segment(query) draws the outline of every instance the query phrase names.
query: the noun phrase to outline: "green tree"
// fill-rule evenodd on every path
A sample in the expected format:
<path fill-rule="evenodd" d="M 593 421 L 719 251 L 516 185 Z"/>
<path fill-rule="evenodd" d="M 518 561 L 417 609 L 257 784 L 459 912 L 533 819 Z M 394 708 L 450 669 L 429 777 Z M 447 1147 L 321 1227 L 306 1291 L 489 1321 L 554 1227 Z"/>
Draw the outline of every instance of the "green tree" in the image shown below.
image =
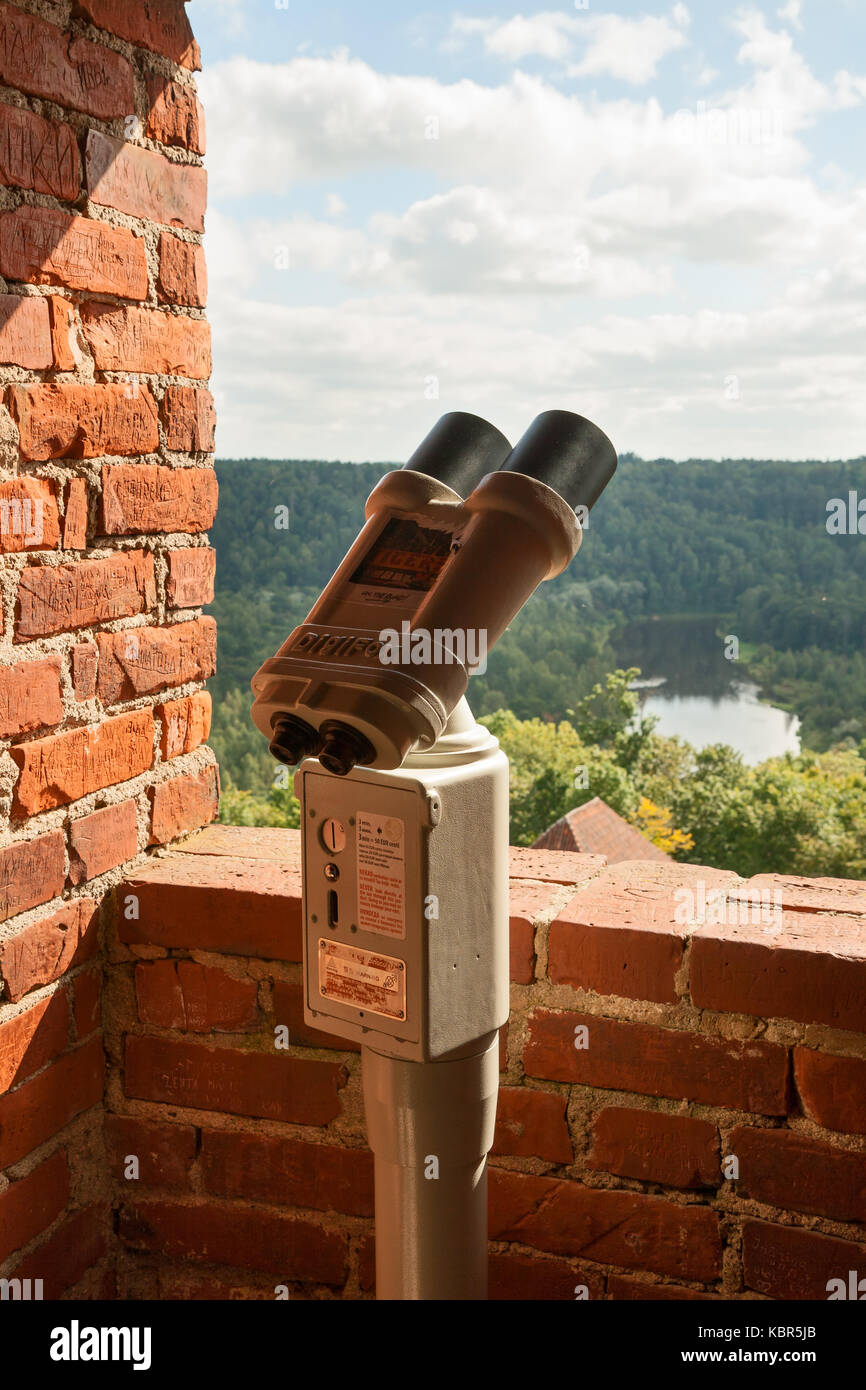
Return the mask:
<path fill-rule="evenodd" d="M 655 717 L 642 717 L 640 713 L 640 698 L 630 685 L 641 675 L 638 667 L 618 669 L 608 674 L 604 682 L 596 683 L 588 694 L 576 702 L 575 709 L 568 714 L 580 737 L 585 743 L 612 751 L 618 764 L 629 771 L 635 768 L 643 756 L 658 721 Z"/>
<path fill-rule="evenodd" d="M 629 817 L 636 812 L 640 798 L 625 769 L 619 766 L 611 750 L 586 745 L 568 720 L 555 724 L 536 719 L 520 721 L 512 711 L 501 710 L 481 720 L 498 739 L 510 762 L 511 839 L 513 844 L 530 845 L 547 828 L 566 813 L 598 795 L 622 815 Z"/>

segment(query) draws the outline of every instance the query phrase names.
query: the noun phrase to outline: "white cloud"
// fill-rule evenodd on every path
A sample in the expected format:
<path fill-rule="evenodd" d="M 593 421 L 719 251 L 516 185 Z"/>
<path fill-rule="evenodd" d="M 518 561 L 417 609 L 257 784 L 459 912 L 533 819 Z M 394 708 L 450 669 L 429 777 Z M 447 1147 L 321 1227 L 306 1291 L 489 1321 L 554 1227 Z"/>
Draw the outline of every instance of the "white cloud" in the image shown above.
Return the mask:
<path fill-rule="evenodd" d="M 480 177 L 493 186 L 521 186 L 525 201 L 540 189 L 577 198 L 600 178 L 621 180 L 643 175 L 650 160 L 665 179 L 678 167 L 680 177 L 693 180 L 714 156 L 708 149 L 697 160 L 686 148 L 676 113 L 665 113 L 656 99 L 598 102 L 564 92 L 536 77 L 518 71 L 499 86 L 487 86 L 468 80 L 445 84 L 426 77 L 382 75 L 361 61 L 342 56 L 329 59 L 297 59 L 285 64 L 264 64 L 241 58 L 213 66 L 200 82 L 209 120 L 211 197 L 217 198 L 286 193 L 304 179 L 322 179 L 399 167 L 427 173 L 452 182 L 474 182 Z M 778 143 L 775 154 L 781 164 L 796 165 L 803 153 L 791 140 Z M 831 95 L 813 80 L 804 112 L 831 101 Z M 801 122 L 795 91 L 787 101 L 792 131 Z M 733 142 L 724 157 L 729 162 L 740 159 Z M 736 104 L 740 91 L 722 99 L 725 105 Z M 758 94 L 746 93 L 756 105 Z"/>
<path fill-rule="evenodd" d="M 597 418 L 621 449 L 637 448 L 650 456 L 836 457 L 861 452 L 863 423 L 861 396 L 866 300 L 861 284 L 858 307 L 840 316 L 838 304 L 784 305 L 753 312 L 702 309 L 689 313 L 607 315 L 584 325 L 519 319 L 493 299 L 466 315 L 460 302 L 443 297 L 377 295 L 374 299 L 344 300 L 337 308 L 284 306 L 235 295 L 211 313 L 218 350 L 218 380 L 231 351 L 231 389 L 223 393 L 220 447 L 222 454 L 250 454 L 250 419 L 255 418 L 255 452 L 280 456 L 404 459 L 440 413 L 448 409 L 469 409 L 493 419 L 513 439 L 540 410 L 559 405 Z M 725 398 L 726 380 L 735 375 L 740 397 L 734 405 Z M 434 401 L 427 394 L 434 379 L 439 393 Z"/>
<path fill-rule="evenodd" d="M 846 69 L 834 75 L 834 82 L 835 104 L 841 108 L 846 108 L 860 105 L 866 102 L 866 76 L 858 76 L 850 74 Z"/>
<path fill-rule="evenodd" d="M 787 31 L 771 29 L 764 15 L 758 9 L 739 10 L 732 22 L 732 27 L 745 39 L 738 52 L 738 62 L 754 67 L 756 71 L 751 81 L 738 91 L 737 99 L 742 103 L 761 110 L 776 110 L 782 112 L 786 123 L 792 131 L 809 126 L 820 112 L 831 109 L 837 104 L 832 89 L 815 77 L 802 55 L 795 49 L 793 36 Z"/>
<path fill-rule="evenodd" d="M 572 76 L 610 76 L 635 85 L 642 85 L 653 78 L 662 59 L 686 44 L 685 31 L 689 23 L 689 13 L 685 4 L 677 3 L 668 17 L 644 16 L 636 19 L 614 14 L 570 14 L 548 10 L 531 16 L 517 15 L 505 21 L 480 19 L 459 15 L 453 18 L 451 34 L 458 39 L 476 35 L 481 37 L 488 52 L 508 62 L 516 63 L 527 57 L 536 56 L 559 62 L 571 59 L 582 49 L 582 56 L 568 64 L 567 71 Z"/>
<path fill-rule="evenodd" d="M 206 16 L 213 15 L 224 34 L 233 38 L 241 37 L 247 33 L 248 0 L 188 0 L 190 21 L 195 32 Z"/>
<path fill-rule="evenodd" d="M 496 56 L 511 62 L 517 62 L 527 56 L 539 56 L 554 60 L 563 59 L 572 51 L 572 36 L 575 31 L 576 21 L 565 13 L 545 12 L 528 17 L 518 15 L 507 21 L 483 20 L 457 15 L 452 22 L 452 34 L 459 37 L 480 34 L 488 51 Z"/>
<path fill-rule="evenodd" d="M 777 16 L 782 20 L 799 30 L 803 28 L 801 19 L 802 9 L 802 0 L 788 0 L 785 4 L 776 10 Z"/>
<path fill-rule="evenodd" d="M 207 264 L 210 302 L 219 301 L 221 296 L 250 290 L 257 278 L 257 269 L 250 255 L 248 239 L 239 221 L 221 211 L 211 203 L 207 213 L 207 234 L 205 247 Z"/>
<path fill-rule="evenodd" d="M 601 15 L 594 20 L 591 36 L 583 57 L 568 70 L 575 76 L 610 76 L 635 85 L 642 85 L 655 78 L 660 61 L 671 53 L 685 46 L 687 41 L 681 26 L 688 22 L 681 12 L 679 20 L 672 23 L 664 18 L 652 17 L 630 20 L 618 15 Z M 684 7 L 678 6 L 676 10 L 683 11 Z"/>
<path fill-rule="evenodd" d="M 561 404 L 597 417 L 620 447 L 667 455 L 835 456 L 862 452 L 866 313 L 866 189 L 856 177 L 813 177 L 806 134 L 822 116 L 866 99 L 864 79 L 843 71 L 824 83 L 814 76 L 787 30 L 774 30 L 757 10 L 734 15 L 743 80 L 693 112 L 664 110 L 657 99 L 592 100 L 518 70 L 498 85 L 383 73 L 347 54 L 270 65 L 239 58 L 209 69 L 201 83 L 209 118 L 211 197 L 207 238 L 220 398 L 220 453 L 405 458 L 436 415 L 449 408 L 475 409 L 515 434 L 541 409 Z M 306 182 L 312 211 L 265 217 L 251 200 L 293 190 L 293 207 Z M 395 204 L 394 171 L 410 176 L 414 194 Z M 346 174 L 352 175 L 351 213 L 337 190 Z M 739 401 L 726 399 L 725 379 L 738 377 Z M 379 186 L 389 176 L 388 211 Z M 665 23 L 685 26 L 682 10 Z"/>

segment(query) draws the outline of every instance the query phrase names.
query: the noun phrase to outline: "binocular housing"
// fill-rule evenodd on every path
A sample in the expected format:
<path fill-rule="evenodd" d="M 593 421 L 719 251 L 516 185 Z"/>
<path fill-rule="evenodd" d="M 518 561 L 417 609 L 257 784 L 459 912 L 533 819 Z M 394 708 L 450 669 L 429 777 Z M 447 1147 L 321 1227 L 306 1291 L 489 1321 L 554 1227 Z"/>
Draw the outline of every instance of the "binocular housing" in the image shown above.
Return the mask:
<path fill-rule="evenodd" d="M 465 690 L 472 667 L 466 648 L 490 650 L 539 583 L 564 571 L 581 544 L 581 524 L 616 470 L 617 455 L 609 439 L 589 419 L 556 409 L 540 414 L 514 449 L 492 424 L 474 415 L 455 411 L 441 418 L 403 468 L 385 475 L 367 499 L 364 528 L 305 620 L 254 676 L 252 716 L 277 760 L 292 765 L 314 756 L 328 772 L 344 777 L 357 765 L 398 769 L 409 750 L 432 748 Z"/>

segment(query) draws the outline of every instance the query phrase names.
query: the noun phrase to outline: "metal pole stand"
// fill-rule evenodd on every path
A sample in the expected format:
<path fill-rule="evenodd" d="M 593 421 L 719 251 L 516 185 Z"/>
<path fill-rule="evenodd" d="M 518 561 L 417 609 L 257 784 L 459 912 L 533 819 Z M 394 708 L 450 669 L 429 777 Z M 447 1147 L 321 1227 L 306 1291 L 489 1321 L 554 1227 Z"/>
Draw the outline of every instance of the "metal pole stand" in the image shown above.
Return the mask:
<path fill-rule="evenodd" d="M 493 1142 L 499 1075 L 499 1041 L 497 1032 L 479 1041 L 483 1049 L 460 1059 L 422 1063 L 387 1057 L 368 1047 L 362 1047 L 363 1087 L 369 1143 L 375 1155 L 376 1268 L 377 1300 L 485 1300 L 487 1296 L 487 1156 Z"/>

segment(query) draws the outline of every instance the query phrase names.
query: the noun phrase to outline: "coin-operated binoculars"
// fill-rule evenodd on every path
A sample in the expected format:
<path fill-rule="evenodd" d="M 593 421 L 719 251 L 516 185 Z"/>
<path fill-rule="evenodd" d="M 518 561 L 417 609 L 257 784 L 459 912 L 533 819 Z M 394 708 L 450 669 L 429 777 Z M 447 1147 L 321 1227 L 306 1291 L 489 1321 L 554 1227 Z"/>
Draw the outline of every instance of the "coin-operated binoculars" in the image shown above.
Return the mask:
<path fill-rule="evenodd" d="M 540 582 L 562 573 L 580 547 L 583 520 L 616 470 L 616 450 L 594 423 L 566 411 L 541 414 L 515 448 L 483 419 L 459 412 L 443 416 L 403 469 L 387 473 L 367 499 L 366 524 L 307 618 L 254 676 L 252 717 L 276 759 L 299 767 L 294 784 L 300 802 L 303 849 L 304 1021 L 360 1044 L 368 1137 L 375 1156 L 376 1273 L 379 1299 L 484 1299 L 487 1295 L 487 1156 L 492 1145 L 498 1086 L 498 1033 L 509 1017 L 508 763 L 495 738 L 474 721 L 464 696 L 469 678 Z"/>

